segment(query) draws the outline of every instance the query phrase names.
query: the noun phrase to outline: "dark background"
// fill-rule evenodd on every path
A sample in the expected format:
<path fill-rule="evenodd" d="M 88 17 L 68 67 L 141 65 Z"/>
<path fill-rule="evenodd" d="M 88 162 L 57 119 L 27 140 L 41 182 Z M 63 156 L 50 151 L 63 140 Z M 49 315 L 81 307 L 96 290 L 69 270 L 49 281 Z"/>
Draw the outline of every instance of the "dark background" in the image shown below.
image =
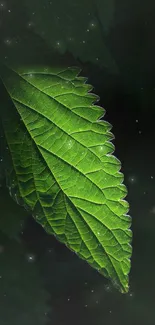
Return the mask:
<path fill-rule="evenodd" d="M 130 276 L 130 290 L 128 294 L 122 295 L 115 290 L 110 283 L 51 236 L 47 235 L 41 227 L 20 207 L 16 205 L 9 196 L 3 177 L 3 161 L 1 161 L 0 220 L 0 325 L 103 325 L 139 325 L 155 325 L 155 174 L 155 44 L 155 1 L 121 0 L 97 1 L 89 8 L 91 1 L 65 1 L 61 0 L 53 1 L 37 0 L 25 1 L 11 0 L 0 3 L 0 58 L 2 62 L 20 61 L 33 63 L 38 62 L 55 64 L 64 62 L 68 65 L 79 65 L 82 69 L 81 75 L 88 77 L 88 82 L 94 86 L 94 92 L 100 96 L 100 105 L 106 109 L 105 119 L 113 125 L 112 131 L 115 136 L 115 154 L 121 161 L 128 193 L 127 199 L 130 204 L 130 215 L 132 216 L 133 244 L 132 266 Z M 64 41 L 69 35 L 70 30 L 74 39 L 74 46 Z M 86 26 L 93 29 L 91 36 L 87 39 L 84 33 Z M 60 10 L 61 23 L 57 24 L 56 19 Z M 2 99 L 4 90 L 1 84 L 0 93 Z M 99 60 L 96 60 L 96 48 L 99 54 Z M 62 37 L 62 42 L 56 41 Z M 87 44 L 83 47 L 85 39 Z M 90 26 L 94 22 L 95 26 Z"/>

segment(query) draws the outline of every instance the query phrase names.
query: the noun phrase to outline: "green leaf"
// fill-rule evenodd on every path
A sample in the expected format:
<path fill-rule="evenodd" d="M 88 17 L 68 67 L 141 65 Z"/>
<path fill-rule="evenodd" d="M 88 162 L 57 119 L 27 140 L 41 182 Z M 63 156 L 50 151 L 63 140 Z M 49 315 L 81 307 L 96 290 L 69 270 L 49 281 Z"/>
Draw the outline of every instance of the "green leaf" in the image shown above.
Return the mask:
<path fill-rule="evenodd" d="M 107 122 L 99 119 L 105 114 L 104 108 L 93 104 L 100 98 L 91 92 L 92 86 L 86 83 L 86 78 L 77 76 L 80 72 L 78 68 L 34 67 L 18 68 L 3 68 L 2 79 L 14 105 L 3 121 L 6 137 L 12 160 L 12 167 L 6 171 L 9 184 L 16 196 L 23 199 L 24 204 L 31 210 L 34 217 L 45 229 L 49 233 L 55 235 L 58 240 L 64 243 L 80 257 L 84 259 L 93 267 L 106 277 L 111 279 L 116 287 L 122 292 L 128 292 L 128 276 L 130 269 L 131 245 L 130 245 L 132 234 L 130 229 L 131 219 L 127 213 L 129 209 L 129 205 L 124 199 L 127 193 L 126 187 L 122 184 L 124 177 L 120 171 L 121 165 L 119 160 L 113 156 L 114 146 L 111 142 L 113 135 L 110 131 L 111 125 Z"/>

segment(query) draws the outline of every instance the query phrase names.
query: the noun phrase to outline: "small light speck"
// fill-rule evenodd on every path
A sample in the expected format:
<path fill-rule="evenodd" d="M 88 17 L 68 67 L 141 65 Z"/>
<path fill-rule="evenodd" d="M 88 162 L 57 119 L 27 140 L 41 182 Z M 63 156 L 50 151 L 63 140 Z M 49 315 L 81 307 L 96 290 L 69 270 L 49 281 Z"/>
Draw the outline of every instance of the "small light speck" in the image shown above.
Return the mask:
<path fill-rule="evenodd" d="M 89 26 L 91 29 L 95 29 L 96 27 L 96 22 L 92 21 L 93 22 L 90 22 Z"/>
<path fill-rule="evenodd" d="M 87 303 L 85 306 L 86 307 L 88 307 Z"/>
<path fill-rule="evenodd" d="M 155 177 L 151 176 L 151 180 L 152 179 Z"/>
<path fill-rule="evenodd" d="M 6 45 L 11 45 L 12 41 L 9 39 L 7 39 L 4 41 Z"/>
<path fill-rule="evenodd" d="M 72 140 L 70 140 L 66 142 L 66 145 L 69 150 L 71 148 L 73 144 Z"/>
<path fill-rule="evenodd" d="M 1 10 L 5 10 L 6 9 L 6 5 L 3 1 L 3 3 L 0 3 L 0 8 Z"/>
<path fill-rule="evenodd" d="M 137 118 L 136 123 L 138 123 L 139 122 Z"/>
<path fill-rule="evenodd" d="M 104 150 L 104 146 L 102 145 L 101 146 L 100 144 L 99 149 L 101 152 Z"/>
<path fill-rule="evenodd" d="M 92 288 L 91 293 L 94 293 L 94 290 Z"/>
<path fill-rule="evenodd" d="M 110 292 L 111 290 L 110 286 L 109 285 L 105 285 L 105 291 Z"/>
<path fill-rule="evenodd" d="M 30 263 L 35 261 L 35 256 L 32 254 L 28 254 L 26 257 L 27 261 L 30 262 Z"/>
<path fill-rule="evenodd" d="M 130 183 L 135 183 L 136 179 L 134 176 L 130 176 L 128 179 Z"/>
<path fill-rule="evenodd" d="M 29 23 L 28 21 L 27 27 L 30 28 L 34 26 L 34 24 L 31 20 Z"/>

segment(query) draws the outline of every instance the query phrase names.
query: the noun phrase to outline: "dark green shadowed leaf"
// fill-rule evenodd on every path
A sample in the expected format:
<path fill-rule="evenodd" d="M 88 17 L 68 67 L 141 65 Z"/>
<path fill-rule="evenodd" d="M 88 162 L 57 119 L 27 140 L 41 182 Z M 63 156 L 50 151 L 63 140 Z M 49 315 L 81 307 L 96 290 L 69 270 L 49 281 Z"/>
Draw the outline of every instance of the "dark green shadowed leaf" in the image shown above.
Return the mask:
<path fill-rule="evenodd" d="M 51 1 L 23 0 L 29 20 L 33 22 L 33 30 L 44 39 L 51 51 L 58 54 L 64 54 L 68 52 L 72 54 L 74 58 L 78 59 L 82 62 L 87 64 L 89 62 L 100 67 L 104 68 L 113 74 L 119 74 L 119 68 L 111 50 L 109 44 L 107 37 L 114 22 L 115 7 L 116 5 L 114 0 L 65 0 L 60 2 L 56 0 Z"/>
<path fill-rule="evenodd" d="M 86 78 L 78 77 L 79 68 L 50 68 L 35 67 L 31 68 L 18 68 L 14 69 L 4 68 L 2 75 L 3 82 L 15 107 L 10 112 L 9 119 L 4 118 L 3 123 L 12 161 L 12 169 L 7 170 L 7 175 L 10 185 L 14 180 L 14 192 L 18 197 L 23 199 L 23 204 L 32 211 L 34 217 L 45 229 L 49 233 L 53 234 L 103 275 L 111 279 L 116 287 L 122 292 L 128 292 L 128 276 L 130 269 L 131 247 L 131 240 L 132 234 L 130 229 L 131 219 L 127 214 L 129 209 L 128 203 L 124 199 L 127 193 L 126 187 L 122 184 L 123 180 L 123 174 L 119 172 L 121 165 L 119 160 L 113 156 L 114 146 L 110 141 L 112 140 L 111 125 L 107 122 L 99 120 L 105 113 L 104 109 L 94 104 L 99 98 L 90 92 L 93 88 L 86 83 Z"/>

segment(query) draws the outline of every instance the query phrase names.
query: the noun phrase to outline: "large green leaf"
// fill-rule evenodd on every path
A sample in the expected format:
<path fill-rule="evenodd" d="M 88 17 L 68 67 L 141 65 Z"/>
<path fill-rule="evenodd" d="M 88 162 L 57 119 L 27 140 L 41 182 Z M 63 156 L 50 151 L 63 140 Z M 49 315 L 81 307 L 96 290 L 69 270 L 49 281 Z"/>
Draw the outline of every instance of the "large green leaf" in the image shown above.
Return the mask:
<path fill-rule="evenodd" d="M 128 276 L 130 269 L 131 245 L 130 245 L 132 234 L 130 229 L 131 219 L 127 213 L 129 208 L 127 202 L 123 199 L 127 193 L 126 187 L 122 184 L 123 180 L 123 174 L 119 172 L 121 166 L 119 160 L 113 156 L 114 146 L 110 141 L 114 138 L 110 131 L 111 127 L 109 123 L 98 119 L 106 113 L 101 107 L 93 104 L 100 98 L 90 92 L 93 88 L 86 83 L 86 78 L 79 77 L 79 68 L 49 68 L 36 67 L 30 68 L 25 67 L 21 68 L 3 68 L 2 79 L 13 103 L 10 112 L 3 121 L 8 146 L 10 150 L 13 169 L 8 168 L 7 173 L 9 184 L 17 198 L 22 198 L 25 205 L 31 210 L 34 217 L 45 229 L 49 233 L 53 234 L 97 270 L 106 277 L 111 278 L 114 284 L 122 292 L 128 292 Z"/>

